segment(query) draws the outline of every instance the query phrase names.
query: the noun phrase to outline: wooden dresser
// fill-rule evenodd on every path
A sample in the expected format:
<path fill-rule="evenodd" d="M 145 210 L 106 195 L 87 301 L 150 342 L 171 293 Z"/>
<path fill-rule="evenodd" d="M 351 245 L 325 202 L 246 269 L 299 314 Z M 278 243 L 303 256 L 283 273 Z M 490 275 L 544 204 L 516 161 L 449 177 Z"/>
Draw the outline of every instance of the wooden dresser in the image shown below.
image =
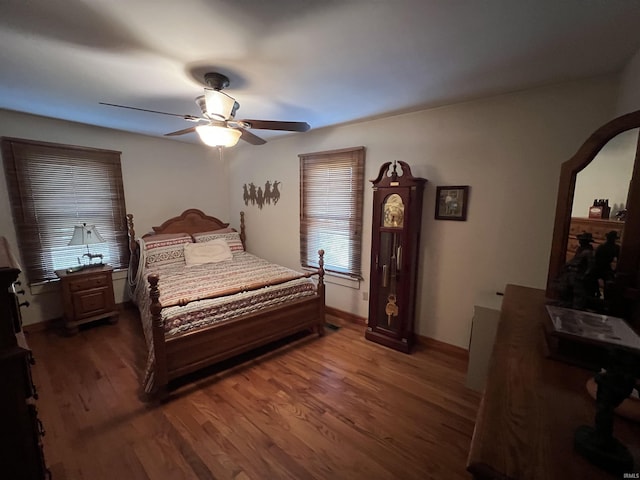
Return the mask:
<path fill-rule="evenodd" d="M 0 237 L 0 419 L 0 479 L 27 480 L 49 478 L 50 474 L 45 465 L 42 442 L 44 431 L 42 424 L 38 418 L 36 406 L 37 393 L 31 378 L 31 366 L 34 362 L 32 353 L 27 344 L 22 330 L 19 298 L 16 286 L 20 270 L 8 247 L 5 237 Z"/>
<path fill-rule="evenodd" d="M 466 468 L 478 479 L 542 479 L 549 480 L 622 478 L 610 474 L 594 466 L 573 449 L 574 430 L 581 425 L 593 425 L 596 403 L 587 393 L 586 382 L 594 373 L 547 357 L 544 324 L 547 320 L 544 290 L 508 285 L 506 289 L 484 394 L 478 413 Z M 634 456 L 637 469 L 640 455 L 640 424 L 615 416 L 614 435 L 627 446 Z"/>
<path fill-rule="evenodd" d="M 615 220 L 595 219 L 579 217 L 572 217 L 571 219 L 569 235 L 568 239 L 566 260 L 569 261 L 574 257 L 579 244 L 576 236 L 584 232 L 591 233 L 593 237 L 593 247 L 595 250 L 598 246 L 606 241 L 606 234 L 612 231 L 617 231 L 619 239 L 616 243 L 620 244 L 622 238 L 624 226 L 624 222 Z"/>

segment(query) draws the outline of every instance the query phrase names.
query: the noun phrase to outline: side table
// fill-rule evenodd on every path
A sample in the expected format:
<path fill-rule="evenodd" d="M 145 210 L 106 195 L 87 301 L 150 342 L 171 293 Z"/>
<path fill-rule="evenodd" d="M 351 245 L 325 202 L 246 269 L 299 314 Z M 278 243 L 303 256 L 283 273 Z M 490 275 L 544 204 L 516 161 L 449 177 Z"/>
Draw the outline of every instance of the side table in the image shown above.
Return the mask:
<path fill-rule="evenodd" d="M 61 280 L 65 328 L 69 334 L 77 334 L 79 325 L 105 318 L 109 318 L 111 323 L 116 323 L 118 319 L 118 312 L 115 305 L 112 277 L 113 268 L 108 265 L 86 267 L 80 271 L 72 272 L 65 270 L 57 270 L 56 274 Z"/>

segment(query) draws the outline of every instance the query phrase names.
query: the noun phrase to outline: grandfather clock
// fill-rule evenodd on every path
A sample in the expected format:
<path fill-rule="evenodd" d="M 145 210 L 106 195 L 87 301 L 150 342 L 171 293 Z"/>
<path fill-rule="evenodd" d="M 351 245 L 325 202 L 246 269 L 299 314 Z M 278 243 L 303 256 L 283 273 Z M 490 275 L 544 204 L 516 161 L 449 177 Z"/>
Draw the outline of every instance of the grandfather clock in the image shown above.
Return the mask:
<path fill-rule="evenodd" d="M 417 283 L 417 274 L 424 186 L 428 181 L 423 178 L 413 177 L 409 165 L 402 161 L 384 163 L 376 179 L 372 180 L 374 193 L 373 200 L 373 213 L 369 312 L 367 329 L 365 335 L 367 339 L 409 354 L 414 341 L 414 324 Z"/>

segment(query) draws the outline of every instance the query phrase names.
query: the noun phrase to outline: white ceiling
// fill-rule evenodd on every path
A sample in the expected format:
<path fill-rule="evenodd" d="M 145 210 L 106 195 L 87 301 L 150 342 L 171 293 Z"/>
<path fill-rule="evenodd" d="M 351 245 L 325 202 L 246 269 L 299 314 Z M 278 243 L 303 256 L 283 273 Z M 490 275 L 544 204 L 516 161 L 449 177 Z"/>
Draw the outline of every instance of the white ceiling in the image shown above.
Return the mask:
<path fill-rule="evenodd" d="M 204 72 L 219 71 L 230 77 L 231 85 L 225 91 L 242 105 L 235 118 L 306 121 L 316 128 L 527 88 L 534 86 L 619 71 L 640 47 L 640 1 L 630 0 L 145 0 L 0 0 L 0 108 L 157 136 L 193 125 L 179 118 L 101 106 L 98 101 L 181 114 L 201 114 L 193 99 L 202 93 Z M 193 133 L 176 139 L 198 142 Z M 272 132 L 252 130 L 260 136 L 271 138 Z"/>

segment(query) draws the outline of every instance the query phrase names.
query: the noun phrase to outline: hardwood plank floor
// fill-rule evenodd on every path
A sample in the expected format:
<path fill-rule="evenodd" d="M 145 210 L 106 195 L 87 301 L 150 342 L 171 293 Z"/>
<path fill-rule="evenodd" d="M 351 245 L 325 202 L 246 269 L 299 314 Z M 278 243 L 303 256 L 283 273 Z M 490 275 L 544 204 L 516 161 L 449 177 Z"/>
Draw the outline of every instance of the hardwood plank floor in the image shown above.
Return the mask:
<path fill-rule="evenodd" d="M 160 405 L 146 404 L 139 399 L 139 381 L 147 349 L 135 310 L 125 309 L 118 324 L 93 324 L 71 338 L 55 330 L 29 332 L 28 339 L 37 362 L 32 371 L 39 395 L 37 406 L 45 428 L 45 455 L 55 480 L 227 479 L 469 479 L 465 465 L 480 395 L 464 387 L 466 361 L 452 353 L 418 346 L 410 356 L 364 340 L 363 327 L 331 317 L 330 321 L 343 327 L 320 338 L 314 335 L 301 336 L 241 358 L 241 362 L 228 361 L 177 383 L 169 401 Z"/>

